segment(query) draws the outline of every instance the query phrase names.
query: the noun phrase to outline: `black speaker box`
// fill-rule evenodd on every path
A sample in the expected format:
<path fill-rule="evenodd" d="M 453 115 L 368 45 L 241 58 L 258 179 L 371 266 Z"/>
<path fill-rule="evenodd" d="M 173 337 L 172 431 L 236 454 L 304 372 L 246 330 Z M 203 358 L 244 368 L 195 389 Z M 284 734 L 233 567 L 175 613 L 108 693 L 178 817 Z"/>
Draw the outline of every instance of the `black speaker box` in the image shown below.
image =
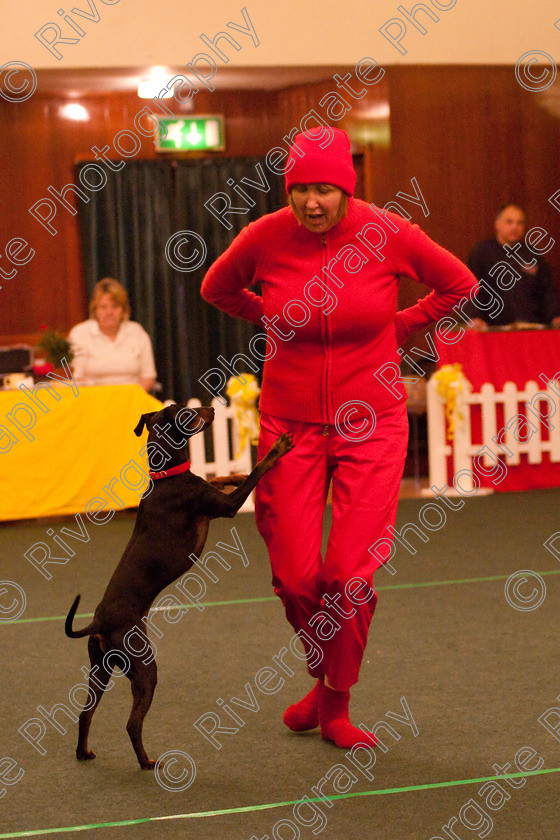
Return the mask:
<path fill-rule="evenodd" d="M 21 373 L 31 370 L 33 363 L 33 352 L 31 347 L 26 345 L 21 345 L 12 347 L 0 347 L 0 374 Z"/>

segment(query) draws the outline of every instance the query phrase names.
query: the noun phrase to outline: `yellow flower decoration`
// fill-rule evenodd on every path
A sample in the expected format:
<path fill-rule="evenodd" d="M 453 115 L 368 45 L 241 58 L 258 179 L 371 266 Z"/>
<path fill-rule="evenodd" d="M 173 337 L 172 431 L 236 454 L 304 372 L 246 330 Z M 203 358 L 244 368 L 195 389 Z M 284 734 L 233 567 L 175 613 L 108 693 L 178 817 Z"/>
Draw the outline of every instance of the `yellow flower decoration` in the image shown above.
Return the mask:
<path fill-rule="evenodd" d="M 240 442 L 238 451 L 235 457 L 239 457 L 246 445 L 249 438 L 253 445 L 257 445 L 260 431 L 260 425 L 256 402 L 260 389 L 254 374 L 238 373 L 239 378 L 245 380 L 244 384 L 235 377 L 231 377 L 227 383 L 226 393 L 230 400 L 231 404 L 235 409 L 238 425 Z"/>
<path fill-rule="evenodd" d="M 462 372 L 462 365 L 458 363 L 442 366 L 433 376 L 437 383 L 437 392 L 443 399 L 445 404 L 444 410 L 448 425 L 447 433 L 447 437 L 450 442 L 454 439 L 455 429 L 455 416 L 459 421 L 463 421 L 463 417 L 460 412 L 456 412 L 457 396 L 468 388 L 470 384 Z"/>

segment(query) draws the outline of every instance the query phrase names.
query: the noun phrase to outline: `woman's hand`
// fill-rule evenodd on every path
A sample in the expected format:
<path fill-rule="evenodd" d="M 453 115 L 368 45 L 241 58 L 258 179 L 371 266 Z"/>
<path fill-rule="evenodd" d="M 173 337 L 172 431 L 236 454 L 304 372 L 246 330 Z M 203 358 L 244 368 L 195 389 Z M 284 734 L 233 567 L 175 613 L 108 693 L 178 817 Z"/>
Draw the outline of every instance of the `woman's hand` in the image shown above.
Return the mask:
<path fill-rule="evenodd" d="M 156 378 L 140 378 L 139 383 L 147 392 L 151 391 L 156 381 Z"/>
<path fill-rule="evenodd" d="M 476 331 L 483 332 L 488 330 L 488 324 L 480 318 L 471 319 L 473 323 L 470 327 L 471 330 Z"/>

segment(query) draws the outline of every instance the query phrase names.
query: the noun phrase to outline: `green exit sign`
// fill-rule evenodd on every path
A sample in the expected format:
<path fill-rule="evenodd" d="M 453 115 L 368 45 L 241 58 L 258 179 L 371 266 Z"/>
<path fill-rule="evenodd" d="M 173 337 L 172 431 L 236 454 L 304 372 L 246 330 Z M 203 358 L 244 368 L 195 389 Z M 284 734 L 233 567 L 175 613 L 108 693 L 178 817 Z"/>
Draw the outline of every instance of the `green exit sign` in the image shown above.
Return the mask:
<path fill-rule="evenodd" d="M 156 151 L 169 152 L 200 150 L 225 150 L 225 143 L 223 121 L 223 117 L 214 115 L 197 115 L 196 117 L 164 118 L 158 120 L 160 127 L 155 143 Z M 165 137 L 161 138 L 166 129 L 167 133 Z"/>

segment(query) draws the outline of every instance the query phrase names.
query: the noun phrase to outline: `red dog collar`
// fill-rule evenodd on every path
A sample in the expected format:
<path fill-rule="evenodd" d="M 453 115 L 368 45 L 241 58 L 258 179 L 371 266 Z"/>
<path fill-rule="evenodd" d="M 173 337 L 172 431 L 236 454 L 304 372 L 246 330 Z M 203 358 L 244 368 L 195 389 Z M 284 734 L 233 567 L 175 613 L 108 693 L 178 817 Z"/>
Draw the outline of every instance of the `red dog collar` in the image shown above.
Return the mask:
<path fill-rule="evenodd" d="M 168 477 L 174 475 L 182 473 L 190 469 L 190 462 L 188 459 L 186 462 L 177 466 L 171 468 L 167 470 L 163 470 L 158 472 L 149 472 L 149 477 L 152 479 L 160 479 Z"/>

